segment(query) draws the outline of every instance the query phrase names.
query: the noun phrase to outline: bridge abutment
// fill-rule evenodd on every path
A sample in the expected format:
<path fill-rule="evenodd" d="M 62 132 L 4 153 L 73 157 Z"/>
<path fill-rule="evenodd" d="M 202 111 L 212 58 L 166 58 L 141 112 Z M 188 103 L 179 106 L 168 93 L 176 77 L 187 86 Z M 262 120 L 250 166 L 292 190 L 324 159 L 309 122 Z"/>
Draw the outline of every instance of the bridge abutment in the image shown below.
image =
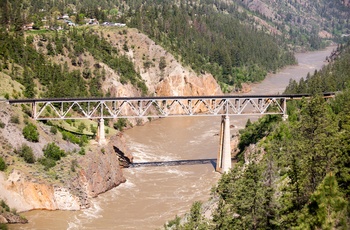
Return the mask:
<path fill-rule="evenodd" d="M 230 123 L 229 116 L 227 115 L 223 115 L 225 116 L 222 116 L 220 132 L 219 150 L 217 158 L 216 169 L 217 172 L 223 173 L 227 172 L 231 169 L 232 165 L 231 158 L 231 154 L 230 133 Z"/>

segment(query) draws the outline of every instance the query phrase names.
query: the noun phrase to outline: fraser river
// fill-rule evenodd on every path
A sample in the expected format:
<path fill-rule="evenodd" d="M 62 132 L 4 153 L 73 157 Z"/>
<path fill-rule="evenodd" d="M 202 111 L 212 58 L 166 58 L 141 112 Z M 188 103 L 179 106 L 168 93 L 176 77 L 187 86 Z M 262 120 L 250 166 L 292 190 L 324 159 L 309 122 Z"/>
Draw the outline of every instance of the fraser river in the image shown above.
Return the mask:
<path fill-rule="evenodd" d="M 173 219 L 176 215 L 181 216 L 190 209 L 192 203 L 197 200 L 206 201 L 210 196 L 210 190 L 220 178 L 220 174 L 216 173 L 214 164 L 199 164 L 195 165 L 186 165 L 130 168 L 122 169 L 127 182 L 93 199 L 91 208 L 80 211 L 31 211 L 22 214 L 31 222 L 25 225 L 12 225 L 9 229 L 141 229 L 160 229 L 167 220 Z M 184 118 L 170 118 L 160 119 L 138 127 L 125 131 L 125 136 L 128 141 L 128 145 L 134 156 L 134 162 L 167 162 L 179 160 L 215 159 L 218 151 L 218 136 L 220 125 L 220 117 L 186 117 Z M 269 75 L 263 82 L 253 85 L 250 94 L 273 94 L 282 93 L 291 78 L 297 80 L 306 76 L 308 72 L 312 73 L 326 64 L 324 60 L 337 47 L 328 47 L 326 50 L 296 54 L 299 65 L 287 67 L 276 74 Z M 231 117 L 231 123 L 235 127 L 230 131 L 232 132 L 244 127 L 247 117 Z"/>

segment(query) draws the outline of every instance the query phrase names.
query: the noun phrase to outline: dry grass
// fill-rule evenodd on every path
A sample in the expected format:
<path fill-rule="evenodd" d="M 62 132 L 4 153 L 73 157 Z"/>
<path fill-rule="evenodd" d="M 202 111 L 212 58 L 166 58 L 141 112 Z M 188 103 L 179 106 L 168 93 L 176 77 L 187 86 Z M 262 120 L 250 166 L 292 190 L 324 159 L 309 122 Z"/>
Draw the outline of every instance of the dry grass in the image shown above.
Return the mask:
<path fill-rule="evenodd" d="M 7 94 L 11 97 L 9 98 L 15 98 L 13 97 L 18 96 L 22 95 L 23 86 L 19 83 L 18 82 L 11 79 L 11 77 L 3 72 L 0 72 L 0 98 L 5 98 L 6 93 Z"/>

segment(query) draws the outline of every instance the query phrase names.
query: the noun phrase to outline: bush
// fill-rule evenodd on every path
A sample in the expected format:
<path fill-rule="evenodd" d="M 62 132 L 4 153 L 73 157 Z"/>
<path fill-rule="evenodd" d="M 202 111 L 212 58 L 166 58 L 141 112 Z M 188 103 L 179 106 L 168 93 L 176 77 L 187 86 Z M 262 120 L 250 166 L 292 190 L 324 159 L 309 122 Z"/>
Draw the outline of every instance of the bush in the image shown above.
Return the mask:
<path fill-rule="evenodd" d="M 81 148 L 79 152 L 77 152 L 81 155 L 85 155 L 85 153 L 86 153 L 84 148 Z"/>
<path fill-rule="evenodd" d="M 55 126 L 51 126 L 50 131 L 51 133 L 55 135 L 56 133 L 57 135 L 57 127 Z"/>
<path fill-rule="evenodd" d="M 124 127 L 128 126 L 127 125 L 127 119 L 125 118 L 119 118 L 117 122 L 113 124 L 114 129 L 116 129 L 122 131 L 123 131 Z"/>
<path fill-rule="evenodd" d="M 8 230 L 8 226 L 6 224 L 2 223 L 0 223 L 0 230 Z"/>
<path fill-rule="evenodd" d="M 67 131 L 62 131 L 62 135 L 63 139 L 71 142 L 72 143 L 80 145 L 78 146 L 82 146 L 89 141 L 88 140 L 88 139 L 86 135 L 80 135 L 82 136 L 76 135 L 75 135 Z"/>
<path fill-rule="evenodd" d="M 90 127 L 90 129 L 94 136 L 96 135 L 97 131 L 97 127 L 96 127 L 91 124 Z"/>
<path fill-rule="evenodd" d="M 1 200 L 0 203 L 0 205 L 5 211 L 10 212 L 10 208 L 9 207 L 4 200 Z"/>
<path fill-rule="evenodd" d="M 5 162 L 1 156 L 0 157 L 0 171 L 2 171 L 6 170 L 7 166 Z"/>
<path fill-rule="evenodd" d="M 71 161 L 71 171 L 74 172 L 76 171 L 76 167 L 78 167 L 78 161 L 75 159 Z"/>
<path fill-rule="evenodd" d="M 52 159 L 43 157 L 44 158 L 40 158 L 38 161 L 44 166 L 44 170 L 46 170 L 46 171 L 55 166 L 56 165 L 56 161 Z"/>
<path fill-rule="evenodd" d="M 16 150 L 17 154 L 21 157 L 23 157 L 26 163 L 35 163 L 35 156 L 34 156 L 32 148 L 28 146 L 25 144 L 23 144 L 20 149 Z"/>
<path fill-rule="evenodd" d="M 5 126 L 5 122 L 4 124 L 1 120 L 0 123 L 0 128 L 4 128 Z"/>
<path fill-rule="evenodd" d="M 49 143 L 43 148 L 44 156 L 47 158 L 52 159 L 56 161 L 59 160 L 66 155 L 64 151 L 59 148 L 55 143 Z"/>
<path fill-rule="evenodd" d="M 24 127 L 23 132 L 22 132 L 26 140 L 27 139 L 29 141 L 34 142 L 38 142 L 39 140 L 39 132 L 38 134 L 37 127 L 33 124 L 30 123 L 28 124 Z"/>
<path fill-rule="evenodd" d="M 78 131 L 79 133 L 83 133 L 83 132 L 86 127 L 85 123 L 81 122 L 78 127 Z"/>
<path fill-rule="evenodd" d="M 10 121 L 12 123 L 19 124 L 20 123 L 19 118 L 18 116 L 11 116 Z"/>

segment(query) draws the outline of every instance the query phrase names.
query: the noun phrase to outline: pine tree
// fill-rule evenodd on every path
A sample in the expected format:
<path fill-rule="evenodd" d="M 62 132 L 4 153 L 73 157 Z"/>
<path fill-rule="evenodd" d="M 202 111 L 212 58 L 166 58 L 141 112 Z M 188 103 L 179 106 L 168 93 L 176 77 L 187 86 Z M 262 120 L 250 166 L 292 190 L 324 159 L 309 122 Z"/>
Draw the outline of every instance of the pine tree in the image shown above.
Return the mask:
<path fill-rule="evenodd" d="M 195 230 L 193 229 L 202 230 L 206 230 L 208 229 L 208 225 L 201 213 L 202 207 L 202 203 L 198 201 L 197 201 L 195 202 L 194 202 L 191 208 L 188 220 L 184 225 L 183 228 L 185 230 Z"/>
<path fill-rule="evenodd" d="M 335 177 L 332 173 L 329 173 L 318 187 L 316 191 L 312 194 L 308 203 L 304 208 L 298 219 L 298 225 L 294 229 L 298 230 L 313 229 L 333 230 L 334 229 L 347 229 L 350 223 L 347 214 L 347 209 L 349 204 L 346 200 L 344 194 L 341 192 L 339 190 L 338 184 Z"/>

